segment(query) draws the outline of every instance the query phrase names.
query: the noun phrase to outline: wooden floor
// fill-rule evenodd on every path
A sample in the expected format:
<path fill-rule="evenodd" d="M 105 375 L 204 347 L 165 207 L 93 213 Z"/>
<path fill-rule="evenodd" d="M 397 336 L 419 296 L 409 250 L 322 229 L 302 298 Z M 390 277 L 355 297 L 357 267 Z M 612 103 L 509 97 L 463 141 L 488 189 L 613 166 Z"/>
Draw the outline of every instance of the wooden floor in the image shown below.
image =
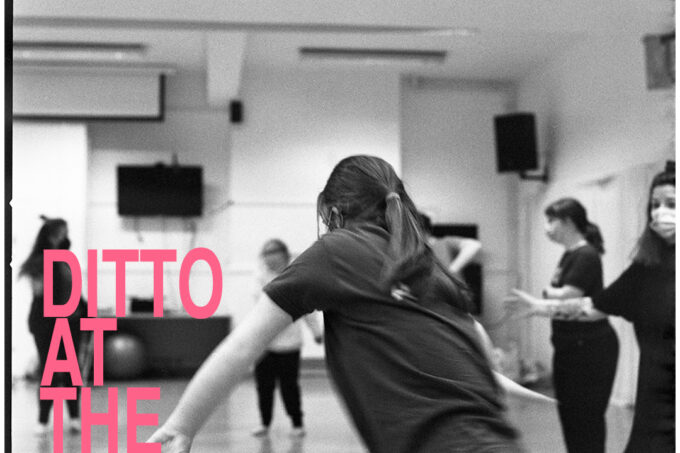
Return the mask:
<path fill-rule="evenodd" d="M 277 397 L 272 429 L 269 437 L 263 440 L 252 437 L 250 433 L 259 423 L 254 386 L 251 379 L 245 380 L 219 408 L 196 438 L 192 452 L 283 453 L 360 453 L 366 452 L 337 399 L 324 373 L 304 375 L 301 382 L 307 434 L 304 438 L 294 439 L 289 436 L 290 424 Z M 564 453 L 555 409 L 552 405 L 524 402 L 511 399 L 508 402 L 510 418 L 521 432 L 525 444 L 531 453 Z M 12 387 L 12 452 L 53 453 L 52 434 L 36 435 L 33 431 L 37 417 L 37 383 L 18 381 Z M 141 402 L 137 411 L 158 413 L 161 422 L 166 418 L 186 385 L 186 379 L 110 382 L 106 385 L 119 387 L 119 415 L 118 452 L 126 451 L 126 415 L 125 387 L 161 387 L 161 400 Z M 607 453 L 621 453 L 626 442 L 632 419 L 632 410 L 611 406 L 608 412 L 608 442 Z M 107 431 L 102 427 L 93 427 L 91 452 L 107 452 Z M 106 387 L 93 389 L 93 412 L 107 411 Z M 80 435 L 64 433 L 64 452 L 81 452 Z M 136 439 L 143 442 L 153 431 L 154 427 L 139 427 Z"/>

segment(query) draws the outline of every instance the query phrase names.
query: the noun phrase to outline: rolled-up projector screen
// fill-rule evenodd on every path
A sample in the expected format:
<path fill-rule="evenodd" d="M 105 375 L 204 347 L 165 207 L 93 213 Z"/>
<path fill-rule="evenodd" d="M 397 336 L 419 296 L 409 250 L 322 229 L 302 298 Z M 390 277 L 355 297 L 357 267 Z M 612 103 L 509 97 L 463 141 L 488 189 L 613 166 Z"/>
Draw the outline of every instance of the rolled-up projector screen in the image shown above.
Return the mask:
<path fill-rule="evenodd" d="M 109 120 L 128 119 L 163 120 L 164 75 L 152 72 L 128 74 L 124 73 L 84 72 L 83 73 L 63 71 L 14 72 L 13 77 L 13 85 L 12 98 L 14 119 L 105 119 Z"/>

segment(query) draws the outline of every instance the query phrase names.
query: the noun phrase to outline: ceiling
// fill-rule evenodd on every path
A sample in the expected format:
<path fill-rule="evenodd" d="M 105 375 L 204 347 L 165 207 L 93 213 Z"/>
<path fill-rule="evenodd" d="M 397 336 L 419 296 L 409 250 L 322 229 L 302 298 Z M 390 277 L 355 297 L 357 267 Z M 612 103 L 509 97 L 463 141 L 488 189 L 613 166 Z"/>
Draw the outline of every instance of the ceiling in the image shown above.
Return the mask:
<path fill-rule="evenodd" d="M 15 0 L 13 6 L 13 41 L 33 41 L 143 44 L 146 51 L 141 65 L 160 65 L 172 69 L 176 75 L 202 73 L 208 75 L 209 91 L 227 96 L 238 87 L 238 79 L 246 67 L 301 69 L 329 68 L 392 71 L 408 74 L 464 79 L 514 81 L 572 45 L 595 35 L 616 37 L 625 34 L 642 35 L 674 29 L 674 2 L 670 0 L 458 0 L 389 0 L 379 1 L 357 0 L 330 1 L 320 0 L 256 1 L 196 0 L 50 0 Z M 446 51 L 445 61 L 438 64 L 321 62 L 301 60 L 297 50 L 302 46 L 408 50 Z"/>

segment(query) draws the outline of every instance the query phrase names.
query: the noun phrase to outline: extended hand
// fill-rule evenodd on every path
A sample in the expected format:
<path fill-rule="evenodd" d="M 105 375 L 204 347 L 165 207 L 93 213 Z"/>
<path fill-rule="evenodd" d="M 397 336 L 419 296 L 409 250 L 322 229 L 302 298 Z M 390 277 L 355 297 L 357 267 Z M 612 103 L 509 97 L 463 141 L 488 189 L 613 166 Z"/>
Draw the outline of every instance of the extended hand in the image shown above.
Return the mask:
<path fill-rule="evenodd" d="M 506 310 L 514 313 L 514 317 L 525 317 L 534 315 L 538 306 L 537 299 L 529 294 L 518 289 L 513 289 L 512 291 L 513 295 L 507 297 L 503 300 L 504 306 Z"/>
<path fill-rule="evenodd" d="M 161 451 L 164 453 L 189 453 L 191 448 L 192 438 L 178 431 L 163 426 L 156 431 L 152 435 L 145 443 L 161 443 Z"/>

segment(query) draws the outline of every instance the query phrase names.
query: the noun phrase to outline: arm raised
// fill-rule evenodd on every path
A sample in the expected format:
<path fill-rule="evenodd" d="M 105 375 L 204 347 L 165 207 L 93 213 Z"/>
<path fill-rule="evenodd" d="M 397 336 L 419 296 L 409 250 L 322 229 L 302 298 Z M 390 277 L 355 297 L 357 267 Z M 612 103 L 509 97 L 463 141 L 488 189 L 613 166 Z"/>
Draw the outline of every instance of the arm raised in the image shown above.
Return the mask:
<path fill-rule="evenodd" d="M 292 318 L 269 298 L 266 294 L 262 293 L 256 305 L 230 335 L 221 342 L 202 365 L 190 382 L 177 405 L 164 425 L 155 432 L 147 442 L 162 442 L 165 451 L 173 453 L 189 453 L 192 440 L 198 431 L 215 409 L 239 382 L 250 366 L 264 351 L 274 337 L 292 322 Z"/>

